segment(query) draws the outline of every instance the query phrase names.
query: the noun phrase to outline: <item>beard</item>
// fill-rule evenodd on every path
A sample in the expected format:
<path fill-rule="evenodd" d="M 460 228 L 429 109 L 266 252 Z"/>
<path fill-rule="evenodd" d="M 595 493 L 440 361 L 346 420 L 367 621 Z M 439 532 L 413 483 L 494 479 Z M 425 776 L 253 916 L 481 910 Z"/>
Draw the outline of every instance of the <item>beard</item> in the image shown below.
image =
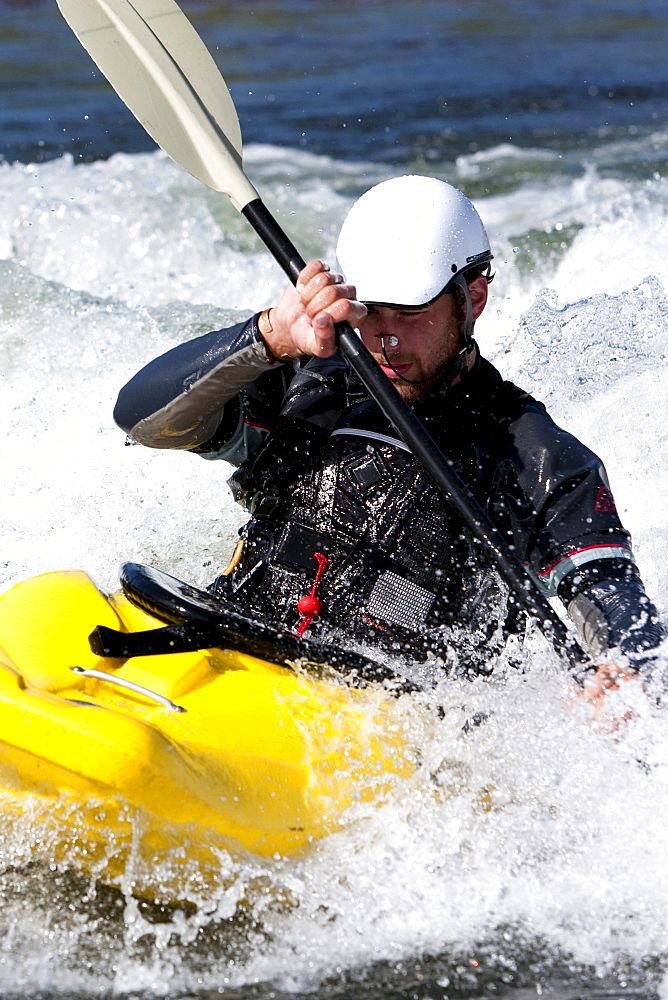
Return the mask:
<path fill-rule="evenodd" d="M 427 381 L 421 381 L 418 383 L 407 382 L 400 379 L 393 379 L 393 384 L 397 391 L 407 403 L 412 404 L 420 402 L 437 389 L 447 373 L 442 369 Z M 450 362 L 446 362 L 446 369 Z"/>
<path fill-rule="evenodd" d="M 462 294 L 456 290 L 452 297 L 453 307 L 452 314 L 444 325 L 439 336 L 435 341 L 431 337 L 431 348 L 406 355 L 399 353 L 394 357 L 389 353 L 379 351 L 377 345 L 373 346 L 371 353 L 379 365 L 393 367 L 399 369 L 406 365 L 410 365 L 412 369 L 403 377 L 396 375 L 390 379 L 396 390 L 408 404 L 421 402 L 432 393 L 447 379 L 453 382 L 455 375 L 451 367 L 463 345 L 463 333 L 466 316 L 466 304 Z"/>

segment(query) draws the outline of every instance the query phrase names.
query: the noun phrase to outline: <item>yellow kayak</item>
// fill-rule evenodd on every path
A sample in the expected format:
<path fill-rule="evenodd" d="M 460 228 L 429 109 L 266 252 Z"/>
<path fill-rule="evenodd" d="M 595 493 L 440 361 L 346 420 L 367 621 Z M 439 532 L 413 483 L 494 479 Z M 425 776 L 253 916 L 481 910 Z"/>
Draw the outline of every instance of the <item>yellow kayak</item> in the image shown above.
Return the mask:
<path fill-rule="evenodd" d="M 106 598 L 83 571 L 65 571 L 29 578 L 0 597 L 0 794 L 7 823 L 26 823 L 54 863 L 71 865 L 99 880 L 114 883 L 130 876 L 137 891 L 180 899 L 186 880 L 216 880 L 222 852 L 289 855 L 301 851 L 314 840 L 340 828 L 343 813 L 353 802 L 381 795 L 394 775 L 410 774 L 412 767 L 398 724 L 389 724 L 396 699 L 377 684 L 358 689 L 306 666 L 295 669 L 233 649 L 213 648 L 155 655 L 103 656 L 92 651 L 89 636 L 97 626 L 128 642 L 169 634 L 164 622 L 131 603 L 122 590 Z M 153 882 L 157 870 L 162 872 L 158 887 Z"/>

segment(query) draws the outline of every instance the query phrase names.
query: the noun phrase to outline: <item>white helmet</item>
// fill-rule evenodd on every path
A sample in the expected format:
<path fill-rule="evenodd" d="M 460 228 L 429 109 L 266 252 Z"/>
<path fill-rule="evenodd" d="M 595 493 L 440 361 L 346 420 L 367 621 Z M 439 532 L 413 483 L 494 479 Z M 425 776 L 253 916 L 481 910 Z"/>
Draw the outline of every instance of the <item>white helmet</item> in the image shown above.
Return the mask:
<path fill-rule="evenodd" d="M 429 177 L 411 175 L 387 180 L 373 187 L 356 201 L 343 223 L 337 246 L 338 264 L 347 281 L 356 286 L 358 300 L 369 303 L 408 306 L 423 306 L 434 300 L 453 280 L 471 268 L 490 261 L 492 256 L 484 227 L 472 203 L 459 191 L 448 183 Z"/>

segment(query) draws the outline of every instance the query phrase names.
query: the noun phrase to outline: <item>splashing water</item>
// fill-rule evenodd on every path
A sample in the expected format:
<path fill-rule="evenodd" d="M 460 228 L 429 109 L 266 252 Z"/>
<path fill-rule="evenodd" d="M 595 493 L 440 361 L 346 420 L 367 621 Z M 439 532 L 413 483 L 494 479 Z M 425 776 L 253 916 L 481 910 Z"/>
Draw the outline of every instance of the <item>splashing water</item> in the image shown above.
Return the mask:
<path fill-rule="evenodd" d="M 668 750 L 663 709 L 633 682 L 610 701 L 612 721 L 632 713 L 629 724 L 597 729 L 538 637 L 517 671 L 505 656 L 490 681 L 444 683 L 428 695 L 403 696 L 393 708 L 422 764 L 412 779 L 397 780 L 378 807 L 356 803 L 342 828 L 297 859 L 220 858 L 220 878 L 214 888 L 191 880 L 190 898 L 175 910 L 133 898 L 133 872 L 115 889 L 96 886 L 52 859 L 52 844 L 31 837 L 30 815 L 7 823 L 2 833 L 0 993 L 76 995 L 265 996 L 319 991 L 327 996 L 471 996 L 548 981 L 627 984 L 640 991 L 659 987 L 667 953 L 665 918 L 668 901 Z M 152 564 L 202 586 L 231 552 L 242 517 L 223 484 L 230 469 L 189 456 L 126 447 L 110 416 L 118 389 L 139 366 L 174 343 L 235 321 L 276 299 L 284 278 L 230 207 L 157 154 L 116 155 L 108 161 L 76 166 L 67 157 L 37 166 L 0 164 L 0 354 L 4 509 L 0 571 L 3 588 L 28 575 L 63 568 L 85 568 L 107 591 L 116 587 L 119 563 L 131 559 Z M 594 153 L 584 173 L 569 180 L 549 153 L 527 162 L 524 181 L 508 189 L 504 179 L 526 153 L 504 147 L 461 159 L 444 177 L 475 193 L 481 172 L 496 179 L 496 193 L 475 199 L 492 236 L 497 278 L 477 336 L 484 352 L 510 378 L 545 401 L 556 418 L 602 456 L 649 591 L 664 613 L 668 604 L 667 341 L 665 180 L 612 179 L 599 173 Z M 247 150 L 246 168 L 303 253 L 333 258 L 334 235 L 356 193 L 387 174 L 382 168 L 264 146 Z M 164 857 L 155 875 L 167 879 L 173 859 Z"/>

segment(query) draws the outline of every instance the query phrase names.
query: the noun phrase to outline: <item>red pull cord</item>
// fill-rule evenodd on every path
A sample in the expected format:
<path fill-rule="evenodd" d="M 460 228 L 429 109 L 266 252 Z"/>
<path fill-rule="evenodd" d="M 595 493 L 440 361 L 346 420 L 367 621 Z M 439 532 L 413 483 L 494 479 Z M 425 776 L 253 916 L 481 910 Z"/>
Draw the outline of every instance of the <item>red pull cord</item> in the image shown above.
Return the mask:
<path fill-rule="evenodd" d="M 309 595 L 306 595 L 299 599 L 297 606 L 298 610 L 302 617 L 296 632 L 297 637 L 301 638 L 311 624 L 314 617 L 319 614 L 322 608 L 322 603 L 316 595 L 320 581 L 327 567 L 329 561 L 327 557 L 319 552 L 314 552 L 314 558 L 316 559 L 318 566 L 314 581 Z"/>

